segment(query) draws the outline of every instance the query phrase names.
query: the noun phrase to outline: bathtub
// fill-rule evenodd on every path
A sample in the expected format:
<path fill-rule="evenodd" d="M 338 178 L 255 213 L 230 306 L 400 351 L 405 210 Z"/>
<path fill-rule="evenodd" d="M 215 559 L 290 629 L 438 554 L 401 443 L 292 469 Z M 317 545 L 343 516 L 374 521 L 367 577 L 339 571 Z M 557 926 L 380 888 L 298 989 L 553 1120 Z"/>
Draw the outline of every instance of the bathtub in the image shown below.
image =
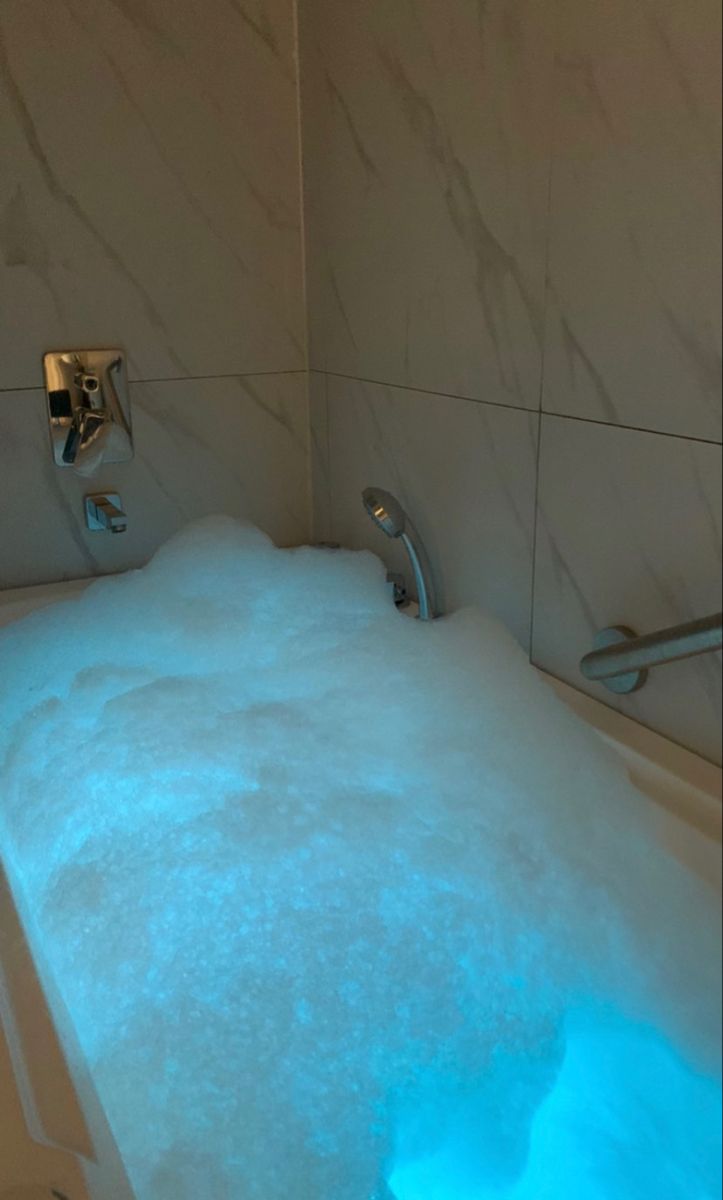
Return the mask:
<path fill-rule="evenodd" d="M 19 911 L 3 864 L 0 860 L 0 1179 L 0 1200 L 126 1200 L 135 1200 L 121 1158 L 83 1062 L 70 1020 L 58 995 L 49 988 L 30 914 Z M 48 605 L 82 591 L 91 580 L 0 592 L 0 627 Z"/>
<path fill-rule="evenodd" d="M 53 1200 L 134 1200 L 119 1154 L 79 1052 L 71 1024 L 58 997 L 39 982 L 47 979 L 33 932 L 32 914 L 19 912 L 4 873 L 0 872 L 0 1111 L 4 1114 L 0 1168 L 0 1200 Z M 647 798 L 651 838 L 663 844 L 707 884 L 711 905 L 721 904 L 721 771 L 716 767 L 550 676 L 543 676 L 559 697 L 623 758 L 634 783 Z M 86 580 L 0 592 L 0 627 L 48 605 L 80 593 L 92 581 Z"/>

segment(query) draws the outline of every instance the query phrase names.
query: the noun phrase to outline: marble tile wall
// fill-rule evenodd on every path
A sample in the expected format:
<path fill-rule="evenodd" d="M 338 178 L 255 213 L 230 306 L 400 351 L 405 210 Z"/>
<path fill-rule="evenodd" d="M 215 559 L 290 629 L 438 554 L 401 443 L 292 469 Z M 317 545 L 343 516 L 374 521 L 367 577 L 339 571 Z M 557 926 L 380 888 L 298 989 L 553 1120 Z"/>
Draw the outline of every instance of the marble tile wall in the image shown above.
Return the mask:
<path fill-rule="evenodd" d="M 413 517 L 434 566 L 436 590 L 444 612 L 476 603 L 504 619 L 522 644 L 529 647 L 535 488 L 538 424 L 535 414 L 515 409 L 314 373 L 312 379 L 313 408 L 326 431 L 326 464 L 317 476 L 317 508 L 329 514 L 325 540 L 371 549 L 409 577 L 408 562 L 399 544 L 386 538 L 370 521 L 361 503 L 361 491 L 369 484 L 384 487 L 396 494 Z"/>
<path fill-rule="evenodd" d="M 0 508 L 0 589 L 125 570 L 147 561 L 157 546 L 190 520 L 220 512 L 254 521 L 280 544 L 293 546 L 308 539 L 307 488 L 308 484 L 306 382 L 303 372 L 284 375 L 243 376 L 201 380 L 194 379 L 131 384 L 131 397 L 136 455 L 130 463 L 104 466 L 92 482 L 55 467 L 50 454 L 44 390 L 0 392 L 0 426 L 3 430 L 2 469 L 3 502 Z M 88 532 L 83 521 L 83 495 L 89 491 L 120 491 L 129 522 L 126 534 L 115 536 Z"/>
<path fill-rule="evenodd" d="M 599 626 L 621 622 L 646 631 L 721 608 L 720 102 L 720 9 L 717 0 L 449 0 L 348 0 L 303 0 L 301 7 L 302 125 L 304 142 L 315 526 L 320 536 L 374 548 L 394 566 L 393 548 L 365 519 L 357 494 L 367 482 L 396 489 L 424 529 L 449 606 L 478 601 L 499 614 L 544 669 L 583 688 L 577 664 Z M 614 703 L 635 718 L 720 762 L 721 664 L 719 655 L 660 670 L 643 694 Z M 611 704 L 611 695 L 596 685 L 588 690 Z"/>
<path fill-rule="evenodd" d="M 500 616 L 544 668 L 581 686 L 576 664 L 597 625 L 619 620 L 645 629 L 718 607 L 720 450 L 720 127 L 717 0 L 351 0 L 299 0 L 305 245 L 302 249 L 295 13 L 287 0 L 0 0 L 0 426 L 1 430 L 0 587 L 114 570 L 140 562 L 185 519 L 219 509 L 249 516 L 284 543 L 309 537 L 308 466 L 311 460 L 315 536 L 393 553 L 362 513 L 358 492 L 369 481 L 394 488 L 413 511 L 432 551 L 446 606 L 480 602 Z M 47 349 L 106 343 L 126 347 L 132 382 L 137 459 L 97 481 L 122 492 L 132 523 L 124 538 L 94 539 L 82 528 L 82 482 L 51 465 L 42 402 L 41 355 Z M 712 658 L 661 671 L 625 711 L 715 759 L 719 757 L 720 661 Z M 311 376 L 307 398 L 306 315 Z"/>
<path fill-rule="evenodd" d="M 722 610 L 721 448 L 714 444 L 555 417 L 542 418 L 533 645 L 535 662 L 555 675 L 708 757 L 720 758 L 722 676 L 720 655 L 707 656 L 653 670 L 644 689 L 631 697 L 616 697 L 581 678 L 577 663 L 591 647 L 596 631 L 609 625 L 626 625 L 643 634 Z"/>
<path fill-rule="evenodd" d="M 219 507 L 254 518 L 285 542 L 308 537 L 305 354 L 295 22 L 292 0 L 7 0 L 0 0 L 0 506 L 0 587 L 117 569 L 142 560 L 179 521 Z M 90 539 L 84 531 L 79 480 L 52 466 L 41 400 L 43 351 L 99 345 L 123 346 L 132 380 L 136 459 L 94 481 L 119 491 L 131 518 L 128 535 Z"/>
<path fill-rule="evenodd" d="M 552 174 L 547 321 L 543 406 L 545 411 L 712 440 L 721 441 L 720 181 L 721 177 L 720 69 L 721 10 L 718 0 L 562 0 L 555 74 L 555 149 Z"/>
<path fill-rule="evenodd" d="M 535 0 L 457 0 L 443 5 L 436 0 L 352 0 L 341 7 L 336 0 L 301 0 L 302 101 L 308 243 L 308 286 L 311 366 L 316 369 L 525 408 L 538 408 L 544 313 L 545 227 L 549 185 L 551 37 L 545 4 Z"/>

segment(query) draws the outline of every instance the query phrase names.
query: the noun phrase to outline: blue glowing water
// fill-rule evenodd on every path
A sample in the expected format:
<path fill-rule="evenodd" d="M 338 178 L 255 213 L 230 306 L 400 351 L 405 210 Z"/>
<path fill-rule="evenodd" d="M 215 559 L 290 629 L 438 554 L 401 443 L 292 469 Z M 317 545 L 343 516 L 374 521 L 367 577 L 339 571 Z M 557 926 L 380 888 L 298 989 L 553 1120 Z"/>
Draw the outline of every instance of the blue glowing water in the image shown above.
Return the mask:
<path fill-rule="evenodd" d="M 141 572 L 97 585 L 79 601 L 34 617 L 0 637 L 0 823 L 3 852 L 76 1029 L 140 1200 L 662 1200 L 716 1200 L 720 1197 L 719 932 L 709 895 L 650 838 L 643 803 L 614 759 L 555 701 L 498 624 L 470 611 L 427 627 L 400 617 L 389 603 L 381 565 L 369 555 L 277 551 L 262 535 L 228 520 L 192 526 Z"/>
<path fill-rule="evenodd" d="M 557 1078 L 533 1116 L 523 1165 L 514 1179 L 490 1170 L 486 1097 L 471 1097 L 467 1111 L 459 1113 L 448 1138 L 433 1154 L 396 1165 L 389 1182 L 396 1200 L 637 1200 L 665 1196 L 667 1200 L 706 1200 L 721 1193 L 721 1177 L 717 1162 L 721 1115 L 720 1091 L 714 1080 L 692 1070 L 657 1031 L 636 1025 L 614 1014 L 593 1011 L 573 1013 L 567 1023 L 565 1053 Z M 700 1159 L 701 1146 L 707 1149 L 707 1167 Z"/>

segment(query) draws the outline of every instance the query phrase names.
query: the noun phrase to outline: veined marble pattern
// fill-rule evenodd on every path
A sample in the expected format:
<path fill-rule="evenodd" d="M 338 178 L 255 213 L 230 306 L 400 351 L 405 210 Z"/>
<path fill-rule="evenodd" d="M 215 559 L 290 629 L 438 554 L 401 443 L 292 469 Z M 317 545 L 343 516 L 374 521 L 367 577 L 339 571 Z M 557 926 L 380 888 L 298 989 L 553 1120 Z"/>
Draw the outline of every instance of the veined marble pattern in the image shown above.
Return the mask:
<path fill-rule="evenodd" d="M 548 411 L 714 440 L 721 438 L 721 249 L 720 0 L 562 0 L 556 72 L 556 140 L 552 189 L 547 343 L 543 407 Z"/>
<path fill-rule="evenodd" d="M 61 0 L 1 0 L 0 7 L 0 302 L 5 317 L 0 328 L 0 389 L 41 385 L 41 355 L 46 349 L 105 344 L 125 346 L 133 379 L 295 370 L 305 366 L 299 194 L 298 119 L 292 0 Z"/>
<path fill-rule="evenodd" d="M 394 569 L 403 571 L 411 584 L 408 561 L 401 547 L 378 531 L 364 511 L 360 494 L 367 484 L 392 489 L 408 510 L 426 544 L 435 573 L 442 607 L 446 612 L 474 602 L 500 616 L 525 648 L 529 645 L 534 515 L 534 491 L 538 417 L 522 411 L 329 376 L 327 382 L 331 537 L 346 546 L 371 549 Z"/>
<path fill-rule="evenodd" d="M 587 683 L 578 670 L 579 659 L 592 648 L 594 633 L 609 625 L 624 624 L 643 634 L 720 611 L 721 606 L 721 455 L 717 446 L 674 437 L 614 428 L 561 418 L 543 418 L 535 584 L 533 661 L 557 676 L 649 726 L 716 761 L 721 759 L 721 655 L 710 655 L 653 670 L 644 690 L 630 697 L 615 697 L 600 685 Z"/>
<path fill-rule="evenodd" d="M 549 181 L 550 91 L 553 16 L 546 0 L 358 0 L 308 0 L 302 7 L 302 99 L 308 242 L 311 366 L 321 370 L 532 409 L 539 407 L 544 295 L 545 241 Z"/>
<path fill-rule="evenodd" d="M 331 521 L 330 435 L 327 375 L 317 372 L 309 372 L 310 451 L 311 501 L 312 506 L 311 521 L 314 539 L 318 542 L 328 542 L 332 540 Z"/>
<path fill-rule="evenodd" d="M 0 503 L 0 589 L 115 572 L 143 564 L 161 543 L 192 519 L 220 512 L 252 520 L 284 546 L 308 541 L 308 414 L 304 373 L 131 385 L 135 457 L 131 462 L 102 468 L 97 477 L 85 480 L 52 464 L 44 391 L 0 392 L 0 427 L 3 439 L 3 467 Z M 85 529 L 82 500 L 89 491 L 118 491 L 129 519 L 128 531 L 122 535 L 92 534 Z"/>

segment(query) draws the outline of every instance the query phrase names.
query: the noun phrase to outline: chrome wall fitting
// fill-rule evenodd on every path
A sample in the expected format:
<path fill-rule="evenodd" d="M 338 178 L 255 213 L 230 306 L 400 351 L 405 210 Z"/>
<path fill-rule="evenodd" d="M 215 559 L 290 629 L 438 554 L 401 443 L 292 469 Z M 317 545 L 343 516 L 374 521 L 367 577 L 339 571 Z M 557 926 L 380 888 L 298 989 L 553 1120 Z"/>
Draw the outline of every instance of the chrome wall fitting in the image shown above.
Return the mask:
<path fill-rule="evenodd" d="M 133 458 L 133 448 L 127 375 L 124 354 L 118 350 L 82 350 L 49 353 L 43 358 L 53 458 L 57 467 L 74 469 L 78 475 L 89 476 L 94 474 L 103 463 L 122 463 Z"/>
<path fill-rule="evenodd" d="M 373 522 L 389 537 L 394 539 L 399 538 L 404 546 L 411 564 L 417 592 L 419 608 L 419 619 L 424 620 L 433 620 L 438 615 L 433 578 L 429 560 L 422 542 L 414 526 L 399 501 L 390 493 L 380 488 L 371 487 L 364 490 L 362 496 L 364 507 Z"/>
<path fill-rule="evenodd" d="M 408 592 L 405 579 L 403 574 L 396 572 L 388 571 L 386 577 L 386 581 L 391 587 L 395 606 L 399 608 L 405 607 L 409 602 Z"/>
<path fill-rule="evenodd" d="M 611 693 L 622 695 L 631 694 L 641 689 L 648 680 L 648 669 L 633 669 L 626 672 L 600 681 Z M 626 645 L 637 638 L 636 632 L 626 626 L 616 626 L 606 628 L 597 634 L 594 641 L 594 653 L 614 647 L 621 647 Z M 583 659 L 581 666 L 583 674 L 587 676 L 588 666 Z"/>
<path fill-rule="evenodd" d="M 84 500 L 86 523 L 88 529 L 93 532 L 110 532 L 116 534 L 125 532 L 127 528 L 127 517 L 121 506 L 120 495 L 113 493 L 99 493 L 86 496 Z"/>
<path fill-rule="evenodd" d="M 649 670 L 701 655 L 720 651 L 723 647 L 723 614 L 716 613 L 709 616 L 639 637 L 627 627 L 612 627 L 604 630 L 596 636 L 594 651 L 584 657 L 580 664 L 583 675 L 590 681 L 599 681 L 613 693 L 626 694 L 640 689 L 647 681 Z"/>

